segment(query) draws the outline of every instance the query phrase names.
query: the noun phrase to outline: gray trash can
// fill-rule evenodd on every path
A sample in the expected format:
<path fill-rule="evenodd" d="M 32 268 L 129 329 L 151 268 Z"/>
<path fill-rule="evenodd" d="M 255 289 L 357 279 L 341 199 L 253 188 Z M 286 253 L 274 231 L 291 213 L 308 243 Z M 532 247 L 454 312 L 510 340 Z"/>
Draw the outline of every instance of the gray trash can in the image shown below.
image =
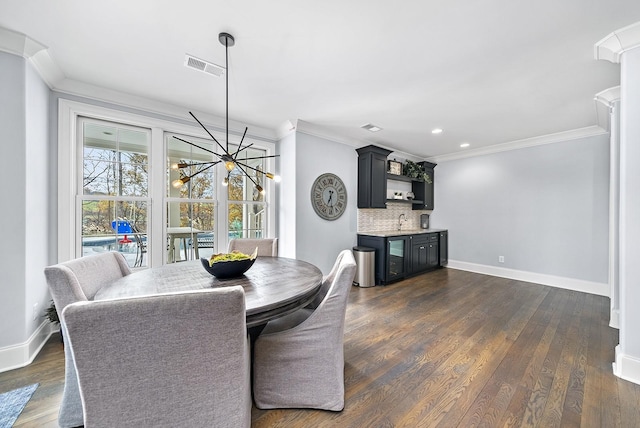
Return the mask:
<path fill-rule="evenodd" d="M 375 286 L 375 275 L 374 271 L 375 263 L 375 249 L 369 247 L 357 246 L 352 249 L 357 266 L 356 273 L 352 284 L 361 287 L 370 287 Z"/>

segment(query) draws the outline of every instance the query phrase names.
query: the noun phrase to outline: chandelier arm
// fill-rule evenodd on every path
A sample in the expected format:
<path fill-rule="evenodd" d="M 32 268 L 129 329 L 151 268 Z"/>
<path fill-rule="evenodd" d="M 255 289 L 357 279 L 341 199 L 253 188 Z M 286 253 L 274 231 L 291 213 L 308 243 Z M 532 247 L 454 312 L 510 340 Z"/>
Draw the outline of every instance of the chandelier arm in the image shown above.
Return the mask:
<path fill-rule="evenodd" d="M 213 135 L 197 118 L 192 112 L 188 112 L 197 122 L 217 144 L 224 152 L 225 150 L 225 154 L 229 155 L 228 150 L 223 147 Z M 228 137 L 228 127 L 227 129 L 227 139 Z"/>
<path fill-rule="evenodd" d="M 263 171 L 240 162 L 236 162 L 236 164 L 241 165 L 245 167 L 255 171 L 264 175 L 266 175 L 266 172 Z"/>
<path fill-rule="evenodd" d="M 245 127 L 245 130 L 242 137 L 237 150 L 236 151 L 232 156 L 234 159 L 234 161 L 238 153 L 242 150 L 244 150 L 242 147 L 242 145 L 248 129 L 248 127 Z M 248 145 L 247 148 L 249 147 Z"/>
<path fill-rule="evenodd" d="M 234 159 L 237 158 L 237 154 L 240 152 L 245 150 L 253 146 L 254 144 L 255 143 L 251 143 L 244 147 L 243 147 L 235 152 L 234 155 Z"/>
<path fill-rule="evenodd" d="M 250 160 L 262 159 L 279 157 L 281 155 L 266 155 L 264 156 L 254 157 L 244 158 L 240 159 L 243 161 Z"/>
<path fill-rule="evenodd" d="M 184 168 L 201 165 L 208 165 L 214 162 L 217 163 L 221 162 L 219 161 L 207 161 L 209 162 L 204 162 L 188 163 L 182 164 L 185 165 L 179 168 Z"/>
<path fill-rule="evenodd" d="M 194 143 L 188 141 L 176 136 L 173 136 L 173 138 L 177 139 L 190 145 L 198 148 L 205 151 L 215 155 L 216 156 L 222 159 L 222 155 L 219 154 L 213 151 L 206 148 L 200 146 Z"/>
<path fill-rule="evenodd" d="M 189 179 L 193 178 L 195 176 L 209 169 L 217 164 L 221 162 L 222 161 L 218 161 L 214 162 L 211 162 L 211 164 L 204 168 L 198 171 L 193 174 L 188 176 Z"/>
<path fill-rule="evenodd" d="M 251 180 L 254 185 L 255 186 L 259 186 L 257 182 L 251 177 L 243 167 L 243 166 L 247 167 L 249 166 L 240 163 L 236 163 L 236 164 L 240 170 L 241 169 L 245 176 Z M 250 166 L 249 168 L 251 168 Z"/>

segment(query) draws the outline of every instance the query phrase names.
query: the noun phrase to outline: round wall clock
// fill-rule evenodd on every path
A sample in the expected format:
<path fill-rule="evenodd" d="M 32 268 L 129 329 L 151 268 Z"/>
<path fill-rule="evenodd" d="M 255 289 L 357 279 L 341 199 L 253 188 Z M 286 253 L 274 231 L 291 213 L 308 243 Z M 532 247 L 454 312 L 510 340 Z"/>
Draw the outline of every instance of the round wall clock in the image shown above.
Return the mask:
<path fill-rule="evenodd" d="M 345 185 L 339 177 L 330 173 L 323 173 L 315 180 L 311 189 L 311 203 L 317 215 L 326 220 L 335 220 L 343 214 L 346 208 L 347 200 L 347 194 Z"/>

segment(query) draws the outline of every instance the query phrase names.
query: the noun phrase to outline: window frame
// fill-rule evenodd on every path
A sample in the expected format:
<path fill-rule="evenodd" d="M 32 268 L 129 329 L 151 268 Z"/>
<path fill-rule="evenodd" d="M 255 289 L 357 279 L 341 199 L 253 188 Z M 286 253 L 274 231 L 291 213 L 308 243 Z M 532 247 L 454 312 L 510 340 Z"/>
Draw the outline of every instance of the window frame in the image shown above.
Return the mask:
<path fill-rule="evenodd" d="M 78 174 L 82 174 L 78 157 L 82 153 L 79 138 L 80 117 L 107 121 L 142 128 L 151 129 L 151 141 L 149 149 L 149 222 L 147 231 L 153 238 L 148 267 L 159 266 L 165 263 L 167 257 L 163 244 L 166 240 L 166 209 L 167 204 L 166 185 L 166 152 L 165 133 L 172 133 L 206 139 L 210 138 L 203 129 L 196 124 L 192 125 L 184 124 L 189 120 L 186 116 L 177 118 L 175 122 L 106 107 L 60 98 L 58 102 L 58 163 L 57 167 L 58 191 L 58 237 L 57 242 L 58 262 L 74 259 L 82 256 L 82 249 L 77 248 L 81 238 L 81 206 L 78 202 Z M 216 248 L 226 248 L 228 237 L 228 225 L 226 212 L 228 208 L 226 193 L 216 189 L 216 194 L 221 196 L 216 200 L 217 208 L 216 226 L 217 231 Z M 267 236 L 274 236 L 276 223 L 275 196 L 276 187 L 272 180 L 265 180 L 265 206 L 268 212 L 265 232 Z M 275 142 L 263 136 L 257 135 L 249 137 L 255 148 L 264 149 L 267 155 L 275 155 Z M 224 139 L 225 130 L 211 124 L 215 119 L 204 119 L 203 122 L 214 136 Z M 241 132 L 229 129 L 229 142 L 237 144 L 242 136 Z M 268 171 L 275 171 L 275 158 L 267 158 L 265 164 Z"/>

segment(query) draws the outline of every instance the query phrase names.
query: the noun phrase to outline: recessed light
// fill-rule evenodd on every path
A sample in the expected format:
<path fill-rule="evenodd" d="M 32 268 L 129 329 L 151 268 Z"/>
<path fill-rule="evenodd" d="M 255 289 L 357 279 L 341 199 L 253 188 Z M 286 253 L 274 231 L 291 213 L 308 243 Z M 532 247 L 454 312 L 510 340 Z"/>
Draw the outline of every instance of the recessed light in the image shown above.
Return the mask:
<path fill-rule="evenodd" d="M 439 134 L 443 132 L 443 129 L 439 128 L 436 128 L 431 131 L 433 135 L 434 134 Z"/>
<path fill-rule="evenodd" d="M 468 143 L 463 143 L 459 145 L 461 146 L 459 147 L 464 148 L 468 147 L 471 145 Z"/>
<path fill-rule="evenodd" d="M 368 124 L 363 125 L 360 127 L 371 132 L 377 132 L 382 130 L 383 129 L 370 123 Z"/>

